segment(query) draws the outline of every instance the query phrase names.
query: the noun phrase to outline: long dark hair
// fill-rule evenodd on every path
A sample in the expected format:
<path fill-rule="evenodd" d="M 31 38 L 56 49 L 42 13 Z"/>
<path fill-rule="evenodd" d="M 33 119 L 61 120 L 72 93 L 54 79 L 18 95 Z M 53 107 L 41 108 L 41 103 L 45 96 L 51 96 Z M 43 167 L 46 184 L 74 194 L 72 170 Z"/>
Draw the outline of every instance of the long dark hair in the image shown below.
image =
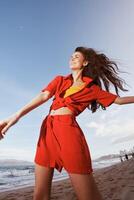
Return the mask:
<path fill-rule="evenodd" d="M 122 72 L 124 71 L 120 71 L 115 61 L 111 60 L 104 54 L 92 48 L 83 47 L 81 46 L 82 47 L 78 47 L 75 49 L 75 53 L 77 51 L 82 53 L 85 59 L 86 60 L 88 61 L 88 65 L 85 67 L 84 68 L 82 72 L 82 76 L 87 76 L 92 78 L 93 79 L 93 83 L 101 87 L 102 89 L 102 86 L 101 79 L 107 92 L 108 91 L 109 93 L 109 87 L 111 83 L 113 84 L 117 95 L 120 96 L 118 88 L 123 91 L 129 91 L 123 87 L 123 83 L 127 84 L 126 83 L 125 80 L 124 80 L 118 76 L 118 72 Z M 107 110 L 106 109 L 104 106 L 95 101 L 92 101 L 88 108 L 92 111 L 92 113 L 96 111 L 100 106 L 101 105 L 101 107 L 103 110 Z M 90 107 L 91 105 L 91 109 Z"/>

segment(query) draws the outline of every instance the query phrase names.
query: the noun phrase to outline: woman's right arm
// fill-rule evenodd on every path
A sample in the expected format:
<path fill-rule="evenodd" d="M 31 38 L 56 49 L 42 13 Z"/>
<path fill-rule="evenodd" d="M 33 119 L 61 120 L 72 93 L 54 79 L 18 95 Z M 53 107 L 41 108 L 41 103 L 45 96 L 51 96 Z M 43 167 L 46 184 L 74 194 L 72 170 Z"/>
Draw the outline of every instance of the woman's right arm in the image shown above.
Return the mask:
<path fill-rule="evenodd" d="M 44 90 L 46 91 L 42 92 L 39 94 L 34 98 L 27 104 L 22 108 L 19 110 L 14 114 L 8 118 L 4 120 L 0 121 L 0 139 L 4 138 L 2 134 L 6 134 L 5 133 L 9 128 L 10 127 L 18 121 L 21 117 L 25 115 L 29 112 L 42 104 L 47 101 L 50 97 L 50 91 Z"/>
<path fill-rule="evenodd" d="M 16 112 L 17 116 L 20 118 L 24 115 L 31 111 L 32 110 L 39 106 L 45 102 L 49 99 L 50 92 L 49 91 L 45 91 L 43 92 L 42 92 L 33 99 L 21 109 Z"/>

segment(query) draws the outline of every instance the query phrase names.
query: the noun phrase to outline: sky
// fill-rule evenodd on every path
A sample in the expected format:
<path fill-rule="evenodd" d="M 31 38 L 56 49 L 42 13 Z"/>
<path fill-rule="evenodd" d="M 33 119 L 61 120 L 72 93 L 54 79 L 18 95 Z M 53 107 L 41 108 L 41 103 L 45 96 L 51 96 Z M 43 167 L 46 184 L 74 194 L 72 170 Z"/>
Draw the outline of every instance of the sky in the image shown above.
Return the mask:
<path fill-rule="evenodd" d="M 134 96 L 134 41 L 133 37 L 134 33 L 134 28 L 133 24 L 134 18 L 134 0 L 67 0 L 69 1 L 61 0 L 25 0 L 21 1 L 15 0 L 0 1 L 0 91 L 1 95 L 0 102 L 0 120 L 6 119 L 19 110 L 28 103 L 57 75 L 66 75 L 70 73 L 69 64 L 69 60 L 71 55 L 77 46 L 86 46 L 99 51 L 115 61 L 119 67 L 120 71 L 124 71 L 128 73 L 120 73 L 120 77 L 124 79 L 127 84 L 123 86 L 130 91 L 127 92 L 119 91 L 120 96 Z M 130 150 L 134 145 L 134 103 L 129 104 L 119 105 L 112 103 L 105 111 L 100 109 L 93 113 L 87 109 L 78 116 L 77 120 L 84 133 L 87 143 L 89 147 L 92 159 L 96 159 L 100 156 L 119 153 L 122 149 Z M 4 139 L 0 141 L 0 159 L 15 159 L 31 161 L 33 162 L 41 124 L 48 112 L 53 99 L 51 99 L 24 116 L 13 126 L 7 131 Z M 111 85 L 111 92 L 115 93 L 114 89 Z"/>

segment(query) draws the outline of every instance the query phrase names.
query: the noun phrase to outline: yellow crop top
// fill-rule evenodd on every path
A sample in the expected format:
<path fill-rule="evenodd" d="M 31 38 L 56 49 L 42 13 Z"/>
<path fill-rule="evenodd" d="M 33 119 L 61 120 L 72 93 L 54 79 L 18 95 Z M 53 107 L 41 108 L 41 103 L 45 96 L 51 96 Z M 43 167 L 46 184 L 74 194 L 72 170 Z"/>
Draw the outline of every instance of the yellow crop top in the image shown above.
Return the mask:
<path fill-rule="evenodd" d="M 66 90 L 65 95 L 64 93 L 64 98 L 82 89 L 85 85 L 81 85 L 83 86 L 72 86 Z"/>

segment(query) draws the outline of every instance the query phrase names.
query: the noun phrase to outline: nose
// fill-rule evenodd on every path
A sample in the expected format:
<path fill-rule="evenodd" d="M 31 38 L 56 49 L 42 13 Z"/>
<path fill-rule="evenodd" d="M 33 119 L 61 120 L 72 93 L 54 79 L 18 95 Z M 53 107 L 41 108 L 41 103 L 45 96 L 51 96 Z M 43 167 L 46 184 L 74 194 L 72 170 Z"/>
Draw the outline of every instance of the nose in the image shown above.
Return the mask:
<path fill-rule="evenodd" d="M 75 59 L 75 57 L 73 57 L 69 60 L 74 61 Z"/>

